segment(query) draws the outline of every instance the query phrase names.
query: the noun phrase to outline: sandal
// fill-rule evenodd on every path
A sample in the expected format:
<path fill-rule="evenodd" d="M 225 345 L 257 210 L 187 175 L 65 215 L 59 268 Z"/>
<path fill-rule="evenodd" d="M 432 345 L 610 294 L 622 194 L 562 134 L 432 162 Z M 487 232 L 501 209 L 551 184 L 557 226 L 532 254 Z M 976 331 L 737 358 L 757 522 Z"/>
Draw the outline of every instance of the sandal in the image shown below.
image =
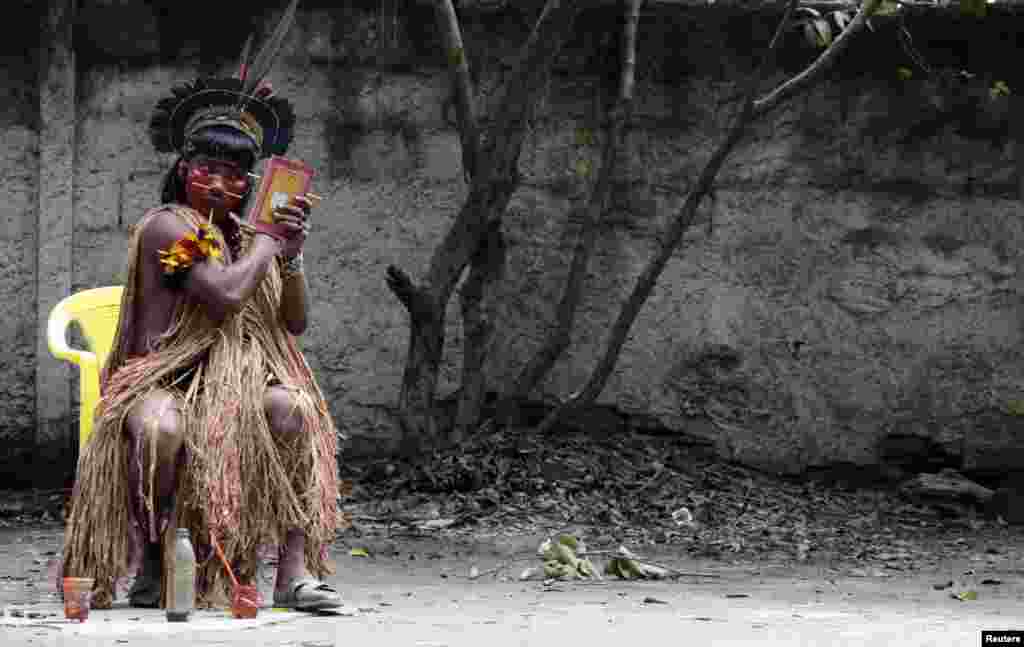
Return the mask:
<path fill-rule="evenodd" d="M 130 606 L 136 608 L 154 609 L 159 608 L 161 593 L 160 579 L 149 575 L 140 575 L 136 577 L 128 594 Z"/>
<path fill-rule="evenodd" d="M 317 611 L 336 608 L 343 606 L 340 594 L 328 584 L 311 577 L 297 577 L 290 580 L 285 593 L 274 592 L 273 599 L 273 606 L 301 611 Z"/>

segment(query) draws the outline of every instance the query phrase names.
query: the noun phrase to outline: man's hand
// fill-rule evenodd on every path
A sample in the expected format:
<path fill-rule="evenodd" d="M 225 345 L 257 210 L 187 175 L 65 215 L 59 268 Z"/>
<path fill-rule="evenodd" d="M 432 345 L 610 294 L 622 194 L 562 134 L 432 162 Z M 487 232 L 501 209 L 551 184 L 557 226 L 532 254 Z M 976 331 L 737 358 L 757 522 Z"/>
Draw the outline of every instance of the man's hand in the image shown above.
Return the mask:
<path fill-rule="evenodd" d="M 309 216 L 312 206 L 311 200 L 305 196 L 294 196 L 289 204 L 277 208 L 274 213 L 275 224 L 280 224 L 285 231 L 286 240 L 280 254 L 286 258 L 292 258 L 301 252 L 309 230 Z"/>

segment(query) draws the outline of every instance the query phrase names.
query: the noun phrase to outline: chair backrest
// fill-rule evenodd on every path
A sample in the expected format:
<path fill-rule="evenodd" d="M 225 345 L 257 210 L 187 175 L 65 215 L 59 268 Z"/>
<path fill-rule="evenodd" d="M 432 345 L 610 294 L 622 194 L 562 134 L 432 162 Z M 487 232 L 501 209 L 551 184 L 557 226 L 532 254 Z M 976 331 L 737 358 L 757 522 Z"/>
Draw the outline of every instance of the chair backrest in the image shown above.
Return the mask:
<path fill-rule="evenodd" d="M 89 350 L 96 355 L 98 366 L 102 368 L 111 349 L 118 322 L 121 299 L 123 290 L 123 286 L 110 286 L 81 291 L 62 301 L 61 306 L 69 319 L 77 322 L 90 346 Z"/>

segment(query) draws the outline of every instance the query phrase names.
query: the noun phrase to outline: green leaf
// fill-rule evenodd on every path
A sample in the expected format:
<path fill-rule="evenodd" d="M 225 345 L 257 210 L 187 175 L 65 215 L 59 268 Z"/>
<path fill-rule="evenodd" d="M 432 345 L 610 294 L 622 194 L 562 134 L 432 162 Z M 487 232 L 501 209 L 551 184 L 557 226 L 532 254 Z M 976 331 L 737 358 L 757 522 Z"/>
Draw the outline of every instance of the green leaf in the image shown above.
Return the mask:
<path fill-rule="evenodd" d="M 543 557 L 545 561 L 551 561 L 574 566 L 578 560 L 573 551 L 569 546 L 561 543 L 553 543 L 548 546 L 544 552 Z"/>
<path fill-rule="evenodd" d="M 350 556 L 355 557 L 369 557 L 368 551 L 364 548 L 352 548 L 350 552 Z"/>
<path fill-rule="evenodd" d="M 987 0 L 960 0 L 960 9 L 962 15 L 971 16 L 978 18 L 982 18 L 986 15 L 987 7 Z"/>
<path fill-rule="evenodd" d="M 553 578 L 560 578 L 577 577 L 577 570 L 571 565 L 555 561 L 546 561 L 544 564 L 544 572 L 546 577 Z"/>
<path fill-rule="evenodd" d="M 1008 97 L 1011 93 L 1009 86 L 1003 81 L 999 80 L 994 82 L 993 86 L 990 89 L 990 95 L 993 100 L 1003 97 Z"/>
<path fill-rule="evenodd" d="M 872 15 L 881 16 L 890 16 L 895 14 L 899 11 L 900 7 L 899 3 L 892 0 L 882 0 L 882 1 Z"/>
<path fill-rule="evenodd" d="M 605 572 L 607 574 L 619 577 L 623 579 L 640 579 L 644 577 L 643 571 L 638 563 L 633 560 L 622 557 L 614 557 L 606 566 Z"/>
<path fill-rule="evenodd" d="M 968 591 L 963 591 L 957 594 L 956 598 L 962 601 L 977 601 L 977 595 L 976 591 L 970 590 L 966 590 Z"/>
<path fill-rule="evenodd" d="M 591 146 L 594 142 L 594 135 L 592 129 L 585 127 L 580 127 L 575 130 L 575 141 L 577 146 Z"/>
<path fill-rule="evenodd" d="M 578 549 L 579 542 L 577 538 L 571 535 L 564 534 L 558 537 L 558 542 L 561 544 L 568 547 L 574 551 Z"/>
<path fill-rule="evenodd" d="M 455 66 L 462 64 L 464 60 L 464 52 L 462 48 L 454 48 L 448 51 L 448 60 L 450 65 Z"/>
<path fill-rule="evenodd" d="M 826 47 L 830 45 L 832 41 L 832 30 L 827 20 L 821 19 L 816 19 L 813 23 L 818 34 L 818 43 L 820 47 Z"/>
<path fill-rule="evenodd" d="M 589 177 L 592 170 L 592 164 L 588 159 L 582 158 L 576 162 L 575 169 L 576 174 L 581 178 L 585 178 Z"/>
<path fill-rule="evenodd" d="M 832 39 L 831 28 L 826 20 L 818 18 L 811 20 L 807 20 L 804 24 L 804 32 L 806 41 L 813 47 L 821 48 L 826 47 L 831 43 Z"/>
<path fill-rule="evenodd" d="M 912 70 L 906 67 L 898 67 L 896 71 L 897 77 L 899 80 L 904 81 L 910 80 L 913 76 Z"/>
<path fill-rule="evenodd" d="M 1007 414 L 1014 416 L 1024 416 L 1024 400 L 1014 400 L 1007 403 Z"/>
<path fill-rule="evenodd" d="M 618 558 L 614 558 L 605 565 L 604 571 L 606 575 L 621 577 L 621 573 L 619 569 L 619 563 Z"/>

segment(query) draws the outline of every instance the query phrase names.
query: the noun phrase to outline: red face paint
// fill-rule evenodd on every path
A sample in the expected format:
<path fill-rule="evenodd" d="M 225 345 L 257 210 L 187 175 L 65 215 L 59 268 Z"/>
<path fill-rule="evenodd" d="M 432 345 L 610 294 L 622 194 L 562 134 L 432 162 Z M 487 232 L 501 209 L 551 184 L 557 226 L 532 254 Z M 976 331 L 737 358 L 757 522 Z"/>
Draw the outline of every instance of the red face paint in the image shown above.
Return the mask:
<path fill-rule="evenodd" d="M 231 211 L 238 208 L 248 187 L 248 179 L 245 169 L 233 162 L 203 157 L 198 157 L 188 163 L 185 181 L 186 194 L 189 206 L 205 214 L 211 211 L 222 212 Z"/>

